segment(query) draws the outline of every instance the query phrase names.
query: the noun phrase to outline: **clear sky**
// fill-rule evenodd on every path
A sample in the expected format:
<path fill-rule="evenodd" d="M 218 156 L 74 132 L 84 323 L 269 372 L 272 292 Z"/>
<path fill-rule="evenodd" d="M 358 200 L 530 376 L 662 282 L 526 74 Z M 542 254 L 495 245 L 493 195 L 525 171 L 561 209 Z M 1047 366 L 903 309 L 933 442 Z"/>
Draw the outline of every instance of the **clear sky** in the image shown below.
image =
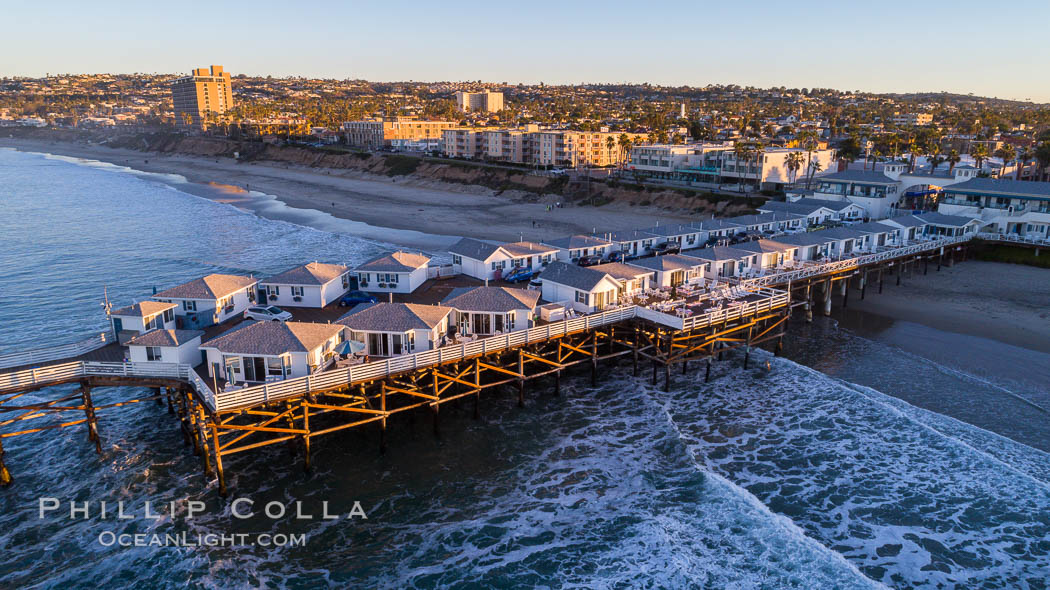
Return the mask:
<path fill-rule="evenodd" d="M 863 2 L 704 0 L 518 2 L 352 1 L 242 2 L 209 1 L 139 2 L 50 0 L 46 2 L 10 2 L 2 10 L 4 26 L 0 41 L 0 76 L 41 76 L 47 73 L 187 73 L 191 68 L 220 63 L 234 74 L 397 80 L 519 82 L 529 83 L 632 82 L 701 86 L 715 82 L 757 86 L 818 87 L 885 92 L 946 91 L 1050 103 L 1049 1 Z"/>

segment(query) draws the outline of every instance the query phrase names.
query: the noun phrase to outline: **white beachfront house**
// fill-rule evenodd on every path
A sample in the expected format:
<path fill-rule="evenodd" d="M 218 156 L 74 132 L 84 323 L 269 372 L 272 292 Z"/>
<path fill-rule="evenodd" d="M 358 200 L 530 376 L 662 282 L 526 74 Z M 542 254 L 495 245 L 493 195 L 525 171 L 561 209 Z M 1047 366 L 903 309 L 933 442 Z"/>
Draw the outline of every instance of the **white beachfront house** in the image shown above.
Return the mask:
<path fill-rule="evenodd" d="M 454 271 L 482 280 L 498 279 L 519 267 L 529 268 L 539 270 L 555 260 L 559 248 L 527 241 L 499 244 L 493 244 L 469 238 L 462 238 L 448 250 L 452 254 Z"/>
<path fill-rule="evenodd" d="M 921 240 L 925 232 L 926 223 L 914 215 L 902 215 L 881 220 L 880 222 L 889 226 L 897 227 L 901 229 L 900 240 L 902 245 L 907 245 Z"/>
<path fill-rule="evenodd" d="M 879 219 L 891 216 L 895 210 L 902 196 L 900 182 L 881 171 L 853 170 L 848 169 L 822 176 L 814 192 L 814 198 L 851 202 L 862 207 L 871 218 Z"/>
<path fill-rule="evenodd" d="M 529 329 L 532 325 L 532 320 L 540 295 L 539 291 L 502 287 L 478 287 L 455 288 L 440 303 L 454 309 L 453 318 L 460 334 L 490 335 Z"/>
<path fill-rule="evenodd" d="M 644 229 L 643 231 L 658 237 L 658 243 L 669 242 L 676 242 L 682 250 L 700 247 L 704 240 L 700 239 L 704 232 L 692 225 L 676 224 L 657 226 Z"/>
<path fill-rule="evenodd" d="M 206 355 L 208 366 L 207 376 L 222 379 L 234 384 L 245 382 L 252 383 L 280 380 L 305 376 L 324 368 L 335 359 L 334 349 L 344 338 L 344 327 L 338 324 L 299 322 L 246 321 L 234 328 L 201 344 L 199 349 Z"/>
<path fill-rule="evenodd" d="M 620 282 L 605 272 L 596 270 L 592 267 L 583 267 L 559 261 L 550 264 L 540 276 L 542 297 L 549 302 L 565 302 L 567 306 L 580 313 L 590 313 L 602 310 L 618 302 L 620 287 Z"/>
<path fill-rule="evenodd" d="M 378 256 L 362 264 L 355 269 L 358 279 L 359 288 L 363 291 L 381 293 L 412 293 L 427 280 L 427 268 L 431 258 L 420 254 L 398 251 Z"/>
<path fill-rule="evenodd" d="M 753 215 L 744 215 L 728 218 L 727 221 L 742 227 L 742 232 L 755 233 L 778 233 L 788 231 L 798 231 L 804 229 L 807 223 L 806 216 L 794 213 L 773 211 L 774 212 L 761 213 Z M 742 233 L 739 229 L 737 233 Z"/>
<path fill-rule="evenodd" d="M 817 226 L 836 219 L 838 207 L 841 203 L 850 204 L 844 201 L 838 202 L 834 208 L 822 203 L 810 202 L 806 203 L 799 201 L 794 202 L 782 201 L 769 201 L 756 208 L 761 212 L 766 213 L 779 212 L 800 215 L 805 218 L 807 226 Z M 816 201 L 812 199 L 807 201 Z"/>
<path fill-rule="evenodd" d="M 952 237 L 975 234 L 981 226 L 981 220 L 976 218 L 956 215 L 948 215 L 936 212 L 930 212 L 914 216 L 925 224 L 924 232 L 926 236 Z"/>
<path fill-rule="evenodd" d="M 775 268 L 785 263 L 794 260 L 797 249 L 796 246 L 774 240 L 761 239 L 737 244 L 733 248 L 754 254 L 750 262 L 751 270 Z"/>
<path fill-rule="evenodd" d="M 691 223 L 690 225 L 702 231 L 701 238 L 704 242 L 714 239 L 727 239 L 738 233 L 745 231 L 745 227 L 738 224 L 724 219 L 715 218 L 711 218 Z"/>
<path fill-rule="evenodd" d="M 627 296 L 648 290 L 651 286 L 652 273 L 646 269 L 619 262 L 612 262 L 589 267 L 595 270 L 606 273 L 620 284 L 620 288 L 618 292 L 619 297 Z"/>
<path fill-rule="evenodd" d="M 151 330 L 175 328 L 175 303 L 147 300 L 125 307 L 111 311 L 109 315 L 112 328 L 116 341 L 122 344 L 133 337 Z"/>
<path fill-rule="evenodd" d="M 637 256 L 646 254 L 655 244 L 666 241 L 662 236 L 658 236 L 647 231 L 643 230 L 624 230 L 602 234 L 602 237 L 612 242 L 618 250 L 624 252 L 626 256 Z"/>
<path fill-rule="evenodd" d="M 543 240 L 543 244 L 557 249 L 556 259 L 564 261 L 574 261 L 583 256 L 594 256 L 605 257 L 611 250 L 613 246 L 612 242 L 596 236 L 578 234 L 562 238 Z"/>
<path fill-rule="evenodd" d="M 243 313 L 256 298 L 255 287 L 259 281 L 255 278 L 235 275 L 211 274 L 181 285 L 164 290 L 151 296 L 155 300 L 175 304 L 176 327 L 180 329 L 197 329 L 220 323 Z"/>
<path fill-rule="evenodd" d="M 823 236 L 818 232 L 804 232 L 790 235 L 778 236 L 775 240 L 780 243 L 797 247 L 797 250 L 794 256 L 796 260 L 809 261 L 816 261 L 824 259 L 830 255 L 832 244 L 835 240 L 831 238 Z"/>
<path fill-rule="evenodd" d="M 939 202 L 938 212 L 950 215 L 981 217 L 982 230 L 1016 235 L 1036 239 L 1050 239 L 1050 182 L 1022 181 L 1009 179 L 973 178 L 945 188 L 945 198 Z"/>
<path fill-rule="evenodd" d="M 781 204 L 768 201 L 763 207 L 777 207 L 781 205 L 795 205 L 807 208 L 815 207 L 831 211 L 831 217 L 821 219 L 817 224 L 822 224 L 828 221 L 847 221 L 860 220 L 867 217 L 871 217 L 864 206 L 844 199 L 826 199 L 810 197 L 804 197 Z M 799 210 L 793 212 L 804 213 Z"/>
<path fill-rule="evenodd" d="M 813 233 L 823 238 L 830 240 L 830 248 L 827 254 L 831 257 L 840 257 L 867 252 L 870 244 L 871 238 L 870 234 L 845 227 L 836 227 L 819 230 Z"/>
<path fill-rule="evenodd" d="M 343 265 L 312 262 L 288 270 L 259 282 L 259 295 L 265 294 L 267 303 L 283 307 L 299 307 L 322 308 L 333 302 L 338 301 L 341 296 L 349 290 L 351 269 Z"/>
<path fill-rule="evenodd" d="M 200 350 L 201 339 L 205 332 L 199 330 L 155 329 L 134 337 L 127 342 L 129 362 L 154 362 L 175 363 L 196 366 L 202 362 L 202 354 Z"/>
<path fill-rule="evenodd" d="M 366 344 L 363 354 L 382 357 L 390 357 L 438 348 L 445 340 L 453 309 L 445 306 L 404 303 L 364 303 L 356 306 L 337 320 L 337 324 L 347 328 L 352 332 L 349 339 Z"/>
<path fill-rule="evenodd" d="M 690 256 L 669 254 L 655 257 L 633 260 L 627 263 L 631 266 L 650 271 L 652 278 L 652 285 L 657 288 L 677 286 L 689 282 L 693 282 L 697 279 L 702 279 L 711 268 L 711 262 Z"/>
<path fill-rule="evenodd" d="M 900 240 L 903 230 L 899 227 L 889 225 L 881 221 L 873 221 L 850 226 L 850 229 L 867 233 L 871 236 L 869 246 L 869 250 L 873 252 L 881 247 L 890 246 L 896 246 L 900 245 Z"/>
<path fill-rule="evenodd" d="M 718 246 L 713 246 L 691 252 L 688 256 L 711 262 L 712 266 L 705 271 L 705 278 L 714 279 L 736 277 L 751 266 L 751 259 L 757 256 L 751 252 L 740 250 L 734 247 Z"/>

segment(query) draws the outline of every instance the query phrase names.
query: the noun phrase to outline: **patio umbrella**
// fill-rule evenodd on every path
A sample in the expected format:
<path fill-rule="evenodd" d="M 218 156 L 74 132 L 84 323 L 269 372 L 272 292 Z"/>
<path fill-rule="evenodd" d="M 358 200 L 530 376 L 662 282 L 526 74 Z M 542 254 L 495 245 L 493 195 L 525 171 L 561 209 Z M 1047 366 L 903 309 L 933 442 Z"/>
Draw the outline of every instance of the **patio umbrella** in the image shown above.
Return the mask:
<path fill-rule="evenodd" d="M 336 347 L 335 352 L 341 355 L 346 355 L 355 354 L 362 351 L 366 348 L 365 343 L 361 342 L 348 340 L 341 343 Z"/>

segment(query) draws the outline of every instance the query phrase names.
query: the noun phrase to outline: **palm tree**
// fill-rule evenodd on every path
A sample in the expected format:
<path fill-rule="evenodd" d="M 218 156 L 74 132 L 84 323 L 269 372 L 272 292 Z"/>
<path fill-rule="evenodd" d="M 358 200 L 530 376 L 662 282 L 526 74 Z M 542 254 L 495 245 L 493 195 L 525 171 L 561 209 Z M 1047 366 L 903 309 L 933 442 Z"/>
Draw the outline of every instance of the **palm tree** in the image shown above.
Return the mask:
<path fill-rule="evenodd" d="M 616 139 L 611 135 L 607 136 L 605 141 L 606 147 L 611 155 L 616 146 Z"/>
<path fill-rule="evenodd" d="M 1042 141 L 1036 148 L 1033 154 L 1038 166 L 1036 177 L 1040 180 L 1045 180 L 1047 166 L 1050 166 L 1050 141 Z"/>
<path fill-rule="evenodd" d="M 744 166 L 745 172 L 747 167 L 747 161 L 749 160 L 752 147 L 750 143 L 744 142 L 738 142 L 734 144 L 733 149 L 736 161 L 736 170 L 738 174 L 738 183 L 740 187 L 740 192 L 743 192 L 743 178 L 741 170 L 741 162 L 745 162 Z"/>
<path fill-rule="evenodd" d="M 1027 163 L 1030 156 L 1030 151 L 1028 147 L 1024 146 L 1020 146 L 1017 150 L 1017 154 L 1016 156 L 1018 164 L 1015 176 L 1016 181 L 1021 179 L 1022 170 Z"/>
<path fill-rule="evenodd" d="M 1005 144 L 995 151 L 994 155 L 1002 159 L 1003 165 L 999 176 L 1001 177 L 1006 168 L 1007 164 L 1015 159 L 1017 155 L 1016 149 L 1011 144 Z"/>
<path fill-rule="evenodd" d="M 811 182 L 813 178 L 816 173 L 821 171 L 823 167 L 819 160 L 811 160 L 809 164 L 809 174 L 806 186 L 807 190 L 809 189 Z"/>
<path fill-rule="evenodd" d="M 791 174 L 792 184 L 794 184 L 797 179 L 797 174 L 804 162 L 805 158 L 801 152 L 790 152 L 785 159 L 785 165 Z"/>
<path fill-rule="evenodd" d="M 629 154 L 632 146 L 632 142 L 629 136 L 625 132 L 619 136 L 618 142 L 621 150 L 621 162 L 625 161 L 627 154 Z"/>
<path fill-rule="evenodd" d="M 961 161 L 961 157 L 958 152 L 958 151 L 953 149 L 949 153 L 946 158 L 946 160 L 949 164 L 949 175 L 951 175 L 955 166 Z"/>
<path fill-rule="evenodd" d="M 989 154 L 987 145 L 983 143 L 976 143 L 971 146 L 970 155 L 974 158 L 977 168 L 980 170 L 984 161 L 988 158 Z"/>
<path fill-rule="evenodd" d="M 930 144 L 928 151 L 928 159 L 931 164 L 931 174 L 935 172 L 938 166 L 946 160 L 940 156 L 941 152 L 941 145 L 935 141 Z"/>

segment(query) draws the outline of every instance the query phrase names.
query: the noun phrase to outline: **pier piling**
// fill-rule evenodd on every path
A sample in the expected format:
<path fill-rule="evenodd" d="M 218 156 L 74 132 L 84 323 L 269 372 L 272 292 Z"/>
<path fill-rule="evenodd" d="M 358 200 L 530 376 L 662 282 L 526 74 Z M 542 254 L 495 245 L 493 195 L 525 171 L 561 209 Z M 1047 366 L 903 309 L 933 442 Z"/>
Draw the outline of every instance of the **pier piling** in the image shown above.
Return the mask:
<path fill-rule="evenodd" d="M 711 369 L 712 363 L 712 359 L 709 357 L 706 364 L 705 378 L 704 379 L 705 383 L 708 383 L 710 380 Z"/>
<path fill-rule="evenodd" d="M 8 469 L 4 460 L 4 451 L 2 438 L 0 438 L 0 486 L 7 487 L 14 481 Z"/>

